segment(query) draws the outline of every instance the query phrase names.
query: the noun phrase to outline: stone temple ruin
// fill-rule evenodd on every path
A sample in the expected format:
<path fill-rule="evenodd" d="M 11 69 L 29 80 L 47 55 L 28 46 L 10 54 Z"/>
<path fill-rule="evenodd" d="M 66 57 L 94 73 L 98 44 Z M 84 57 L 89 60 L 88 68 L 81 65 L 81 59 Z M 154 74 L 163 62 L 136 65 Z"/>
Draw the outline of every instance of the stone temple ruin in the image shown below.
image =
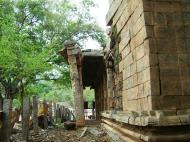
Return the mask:
<path fill-rule="evenodd" d="M 82 91 L 84 87 L 89 86 L 95 90 L 96 114 L 96 119 L 101 120 L 102 125 L 109 131 L 116 134 L 125 141 L 155 141 L 159 142 L 180 141 L 190 141 L 190 0 L 109 0 L 110 8 L 106 18 L 107 25 L 111 26 L 110 41 L 102 53 L 94 52 L 82 52 L 74 43 L 66 43 L 65 48 L 61 53 L 68 61 L 71 67 L 71 75 L 73 91 L 75 97 L 75 101 L 77 126 L 85 126 L 83 110 L 83 104 Z"/>

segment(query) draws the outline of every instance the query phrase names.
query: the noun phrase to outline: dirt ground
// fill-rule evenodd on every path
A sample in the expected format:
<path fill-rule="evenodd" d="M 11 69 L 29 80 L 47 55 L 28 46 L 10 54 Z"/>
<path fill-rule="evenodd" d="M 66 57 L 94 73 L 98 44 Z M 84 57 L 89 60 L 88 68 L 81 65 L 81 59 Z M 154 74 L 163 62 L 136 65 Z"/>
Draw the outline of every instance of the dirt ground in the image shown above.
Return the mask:
<path fill-rule="evenodd" d="M 56 128 L 45 130 L 40 129 L 39 133 L 37 134 L 36 134 L 32 131 L 30 131 L 29 142 L 111 142 L 110 138 L 107 134 L 107 133 L 102 130 L 99 126 L 88 126 L 87 129 L 82 137 L 81 136 L 84 131 L 86 128 L 87 127 L 82 128 L 79 128 L 75 130 L 66 130 L 63 128 Z M 22 142 L 21 133 L 20 133 L 16 132 L 18 133 L 13 134 L 11 138 L 11 141 L 14 142 Z"/>

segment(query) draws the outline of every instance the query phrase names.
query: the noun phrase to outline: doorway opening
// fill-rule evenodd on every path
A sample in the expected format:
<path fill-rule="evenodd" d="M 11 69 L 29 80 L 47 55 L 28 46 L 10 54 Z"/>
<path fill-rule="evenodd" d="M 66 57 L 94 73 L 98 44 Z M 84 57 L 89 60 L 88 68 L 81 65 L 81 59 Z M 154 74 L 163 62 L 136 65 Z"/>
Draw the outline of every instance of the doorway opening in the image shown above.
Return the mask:
<path fill-rule="evenodd" d="M 89 88 L 91 87 L 87 87 L 83 90 L 84 104 L 84 108 L 85 120 L 96 120 L 96 115 L 95 100 L 95 93 L 94 89 Z"/>

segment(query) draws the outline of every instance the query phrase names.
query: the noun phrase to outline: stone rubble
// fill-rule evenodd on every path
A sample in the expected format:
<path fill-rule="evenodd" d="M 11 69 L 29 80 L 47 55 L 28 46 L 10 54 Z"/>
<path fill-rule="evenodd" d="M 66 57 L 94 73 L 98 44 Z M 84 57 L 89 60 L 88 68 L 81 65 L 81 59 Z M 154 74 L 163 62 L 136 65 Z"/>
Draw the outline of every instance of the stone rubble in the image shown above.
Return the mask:
<path fill-rule="evenodd" d="M 40 129 L 38 133 L 36 133 L 32 130 L 30 131 L 29 138 L 29 142 L 66 142 L 78 142 L 76 141 L 85 142 L 111 142 L 110 137 L 108 137 L 107 133 L 106 133 L 98 127 L 88 127 L 88 129 L 84 136 L 80 138 L 81 133 L 83 132 L 83 128 L 79 128 L 75 130 L 72 130 L 68 131 L 62 128 L 49 129 L 47 130 Z M 19 130 L 17 133 L 12 134 L 11 138 L 11 142 L 24 142 L 26 141 L 22 141 L 22 132 L 21 134 Z M 98 132 L 93 134 L 90 130 L 91 130 Z M 96 135 L 97 134 L 99 135 Z"/>

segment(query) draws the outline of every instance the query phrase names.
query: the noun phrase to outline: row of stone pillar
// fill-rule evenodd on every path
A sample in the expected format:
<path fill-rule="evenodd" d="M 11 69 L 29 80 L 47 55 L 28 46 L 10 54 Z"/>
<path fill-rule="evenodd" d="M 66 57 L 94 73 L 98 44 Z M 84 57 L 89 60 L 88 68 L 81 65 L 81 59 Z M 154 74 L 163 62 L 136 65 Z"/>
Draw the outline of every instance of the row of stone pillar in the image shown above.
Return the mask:
<path fill-rule="evenodd" d="M 34 132 L 37 133 L 38 131 L 38 100 L 36 96 L 33 96 L 33 101 L 32 106 L 31 108 L 30 98 L 28 97 L 24 97 L 23 101 L 22 116 L 22 138 L 24 141 L 28 141 L 29 137 L 30 119 L 31 113 L 32 111 L 32 124 Z M 3 142 L 9 142 L 10 140 L 12 128 L 14 124 L 12 124 L 11 120 L 13 119 L 12 102 L 12 100 L 10 99 L 0 99 L 0 141 Z M 51 118 L 53 117 L 57 119 L 60 116 L 56 113 L 53 114 L 52 102 L 51 104 L 50 102 L 48 106 L 49 108 L 48 114 Z M 44 121 L 44 128 L 47 128 L 48 126 L 47 121 Z M 60 108 L 61 107 L 56 108 L 56 107 L 53 108 L 55 109 L 54 112 L 57 112 Z M 43 101 L 43 105 L 47 105 L 47 103 Z M 15 115 L 18 115 L 17 117 L 19 118 L 19 112 Z M 47 116 L 43 116 L 45 117 L 47 118 Z M 55 103 L 54 106 L 56 106 Z M 48 120 L 47 119 L 43 119 L 46 120 Z M 43 114 L 45 115 L 45 113 Z"/>

